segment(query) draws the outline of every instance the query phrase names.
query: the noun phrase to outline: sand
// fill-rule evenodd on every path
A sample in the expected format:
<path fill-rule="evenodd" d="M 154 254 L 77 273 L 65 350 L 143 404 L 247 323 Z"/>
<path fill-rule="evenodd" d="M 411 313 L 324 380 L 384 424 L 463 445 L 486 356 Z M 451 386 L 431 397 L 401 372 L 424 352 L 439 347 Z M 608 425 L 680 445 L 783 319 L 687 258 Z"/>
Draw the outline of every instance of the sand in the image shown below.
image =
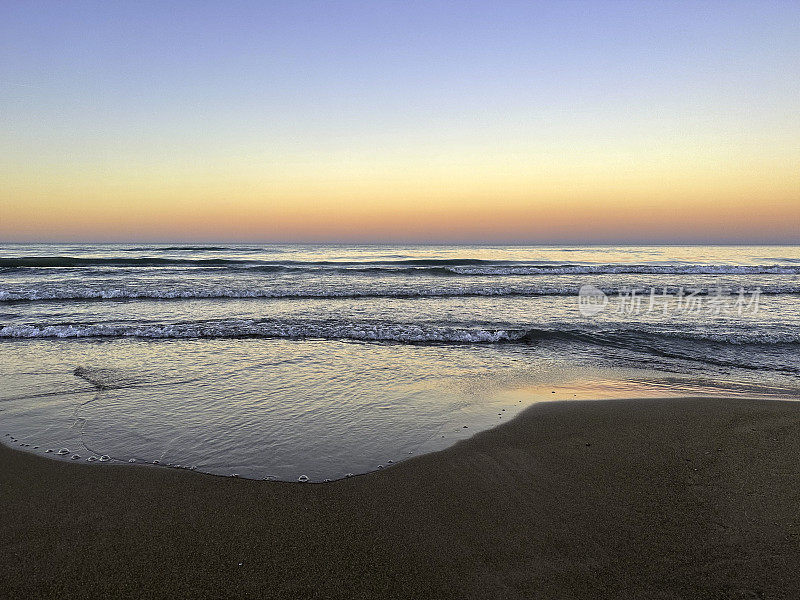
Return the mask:
<path fill-rule="evenodd" d="M 225 478 L 159 468 L 74 464 L 0 447 L 0 597 L 15 598 L 800 598 L 800 403 L 741 399 L 647 400 L 557 402 L 535 405 L 513 420 L 440 452 L 406 461 L 384 471 L 326 484 L 277 483 Z"/>

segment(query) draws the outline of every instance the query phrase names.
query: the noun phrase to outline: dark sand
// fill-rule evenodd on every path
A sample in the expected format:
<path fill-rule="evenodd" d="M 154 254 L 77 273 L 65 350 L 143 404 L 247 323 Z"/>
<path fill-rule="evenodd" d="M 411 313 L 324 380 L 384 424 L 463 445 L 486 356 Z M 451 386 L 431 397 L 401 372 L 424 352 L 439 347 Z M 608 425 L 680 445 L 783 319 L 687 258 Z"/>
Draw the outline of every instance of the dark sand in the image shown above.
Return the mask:
<path fill-rule="evenodd" d="M 515 420 L 438 453 L 410 460 L 388 470 L 328 484 L 285 484 L 216 477 L 159 468 L 83 465 L 54 461 L 2 447 L 0 451 L 0 594 L 5 598 L 183 598 L 188 597 L 241 598 L 800 598 L 800 403 L 702 399 L 548 403 L 532 407 Z"/>

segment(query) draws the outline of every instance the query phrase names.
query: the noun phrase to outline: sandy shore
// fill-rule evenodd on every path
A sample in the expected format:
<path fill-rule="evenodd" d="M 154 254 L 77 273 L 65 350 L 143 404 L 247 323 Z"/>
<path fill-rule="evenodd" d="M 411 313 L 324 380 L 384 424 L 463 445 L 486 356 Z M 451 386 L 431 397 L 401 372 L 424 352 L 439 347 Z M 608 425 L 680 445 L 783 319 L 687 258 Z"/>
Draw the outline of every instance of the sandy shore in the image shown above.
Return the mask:
<path fill-rule="evenodd" d="M 800 403 L 741 400 L 651 400 L 549 403 L 534 406 L 514 420 L 441 452 L 410 460 L 388 470 L 328 484 L 285 484 L 216 477 L 167 469 L 64 464 L 0 446 L 0 588 L 8 598 L 164 597 L 257 598 L 800 598 Z"/>

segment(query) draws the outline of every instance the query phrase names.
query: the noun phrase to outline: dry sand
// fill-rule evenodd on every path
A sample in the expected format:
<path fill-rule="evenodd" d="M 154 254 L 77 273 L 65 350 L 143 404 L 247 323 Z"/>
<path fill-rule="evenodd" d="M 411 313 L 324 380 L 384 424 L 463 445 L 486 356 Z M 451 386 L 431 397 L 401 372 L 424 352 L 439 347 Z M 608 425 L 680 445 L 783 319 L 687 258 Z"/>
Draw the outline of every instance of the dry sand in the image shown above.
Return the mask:
<path fill-rule="evenodd" d="M 0 596 L 7 598 L 451 598 L 800 598 L 800 403 L 742 399 L 652 400 L 547 403 L 531 407 L 515 420 L 437 453 L 413 459 L 387 470 L 327 484 L 275 483 L 216 477 L 159 468 L 79 465 L 51 460 L 0 447 Z"/>

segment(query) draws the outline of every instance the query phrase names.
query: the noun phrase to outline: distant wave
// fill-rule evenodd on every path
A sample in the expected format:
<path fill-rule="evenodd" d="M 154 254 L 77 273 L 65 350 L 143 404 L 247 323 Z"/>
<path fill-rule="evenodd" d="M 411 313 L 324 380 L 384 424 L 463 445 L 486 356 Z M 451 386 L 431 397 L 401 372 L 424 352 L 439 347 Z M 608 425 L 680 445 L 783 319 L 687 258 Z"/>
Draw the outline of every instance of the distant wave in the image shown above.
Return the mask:
<path fill-rule="evenodd" d="M 107 266 L 130 267 L 177 266 L 224 266 L 234 264 L 247 264 L 248 261 L 238 261 L 226 259 L 182 259 L 149 257 L 141 258 L 110 257 L 106 258 L 60 257 L 34 257 L 0 258 L 0 268 L 60 268 Z"/>
<path fill-rule="evenodd" d="M 183 246 L 177 245 L 175 246 L 149 246 L 125 248 L 118 250 L 124 252 L 143 252 L 166 251 L 235 251 L 238 249 L 228 246 Z"/>
<path fill-rule="evenodd" d="M 500 265 L 496 264 L 480 265 L 420 265 L 408 266 L 411 261 L 398 261 L 394 263 L 309 263 L 250 265 L 238 267 L 251 271 L 276 272 L 295 272 L 321 270 L 334 271 L 345 274 L 406 275 L 442 276 L 446 277 L 463 276 L 526 276 L 549 275 L 595 275 L 618 274 L 665 275 L 787 275 L 800 274 L 800 266 L 786 265 L 629 265 L 625 264 L 595 265 L 562 264 L 542 265 Z"/>
<path fill-rule="evenodd" d="M 0 290 L 0 302 L 41 302 L 127 300 L 180 300 L 223 299 L 291 299 L 302 300 L 306 299 L 413 298 L 442 298 L 496 296 L 573 295 L 577 294 L 577 289 L 548 289 L 532 291 L 512 290 L 501 288 L 487 288 L 475 290 L 451 290 L 445 289 L 353 291 L 349 290 L 314 290 L 258 289 L 254 290 L 228 289 L 188 290 L 166 290 L 162 289 L 148 290 L 93 289 L 48 291 L 40 291 L 30 290 L 15 292 Z"/>
<path fill-rule="evenodd" d="M 542 266 L 509 266 L 472 268 L 468 267 L 452 267 L 447 270 L 462 275 L 535 275 L 558 274 L 645 274 L 679 275 L 754 274 L 800 274 L 800 266 L 779 265 L 642 265 L 614 264 L 616 265 L 564 265 Z"/>
<path fill-rule="evenodd" d="M 270 261 L 255 259 L 236 259 L 216 258 L 208 259 L 145 257 L 89 257 L 55 256 L 45 257 L 29 256 L 27 257 L 0 258 L 0 268 L 40 268 L 116 266 L 125 267 L 184 266 L 248 267 L 269 270 L 295 269 L 311 270 L 325 268 L 342 268 L 357 269 L 361 267 L 372 269 L 393 269 L 411 266 L 418 267 L 429 267 L 452 266 L 450 267 L 502 264 L 495 261 L 485 261 L 478 259 L 416 259 L 385 261 L 296 261 L 292 260 Z M 140 251 L 132 248 L 124 251 Z"/>
<path fill-rule="evenodd" d="M 494 262 L 475 259 L 416 259 L 389 261 L 267 261 L 255 259 L 203 259 L 148 257 L 89 257 L 55 256 L 45 257 L 30 256 L 26 257 L 0 258 L 0 267 L 11 268 L 44 268 L 104 266 L 145 267 L 173 265 L 178 266 L 241 266 L 248 265 L 261 268 L 301 268 L 310 269 L 332 267 L 382 266 L 389 269 L 395 266 L 415 266 L 422 267 L 479 265 L 484 264 L 498 264 Z M 132 248 L 128 251 L 138 251 Z"/>
<path fill-rule="evenodd" d="M 800 265 L 792 264 L 737 265 L 721 264 L 612 264 L 528 263 L 509 261 L 488 261 L 477 259 L 415 259 L 386 261 L 271 261 L 251 259 L 211 258 L 206 259 L 143 257 L 84 257 L 55 256 L 51 257 L 28 257 L 0 258 L 0 269 L 122 267 L 132 268 L 173 267 L 205 267 L 260 270 L 266 272 L 326 271 L 335 270 L 340 273 L 407 274 L 454 276 L 489 276 L 587 274 L 656 274 L 673 275 L 706 274 L 800 274 Z"/>
<path fill-rule="evenodd" d="M 579 286 L 486 286 L 469 289 L 461 287 L 410 289 L 406 288 L 384 289 L 290 289 L 283 288 L 267 289 L 237 289 L 215 288 L 192 290 L 168 289 L 137 289 L 129 290 L 113 288 L 107 289 L 61 289 L 57 291 L 35 290 L 24 290 L 16 291 L 0 290 L 0 303 L 91 301 L 179 300 L 270 299 L 274 300 L 353 299 L 385 298 L 402 299 L 429 298 L 512 297 L 578 296 Z M 764 286 L 759 289 L 762 296 L 800 294 L 800 281 L 797 285 L 783 284 Z M 607 286 L 598 288 L 613 298 L 622 292 L 629 292 L 631 288 Z M 696 295 L 705 296 L 716 293 L 717 289 L 700 289 Z M 680 289 L 675 286 L 666 286 L 666 294 L 675 296 Z M 738 289 L 722 289 L 723 294 L 738 295 Z M 649 294 L 649 289 L 637 290 L 641 294 Z M 657 292 L 661 294 L 665 288 L 658 288 Z"/>
<path fill-rule="evenodd" d="M 115 249 L 114 251 L 127 252 L 226 252 L 239 253 L 243 252 L 264 254 L 281 252 L 280 248 L 261 247 L 243 246 L 233 245 L 229 246 L 223 245 L 174 245 L 166 246 L 152 245 L 150 246 L 134 246 L 126 248 Z"/>

